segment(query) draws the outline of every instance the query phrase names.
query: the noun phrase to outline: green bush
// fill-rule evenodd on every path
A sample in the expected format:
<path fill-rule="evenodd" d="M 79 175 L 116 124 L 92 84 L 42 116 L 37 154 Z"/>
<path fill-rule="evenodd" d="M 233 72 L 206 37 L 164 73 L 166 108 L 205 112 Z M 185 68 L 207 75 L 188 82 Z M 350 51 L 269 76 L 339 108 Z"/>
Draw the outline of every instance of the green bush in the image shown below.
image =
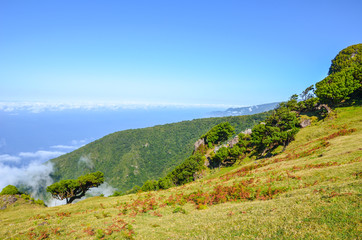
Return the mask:
<path fill-rule="evenodd" d="M 21 194 L 21 198 L 23 198 L 25 200 L 30 200 L 31 196 L 30 198 L 30 195 L 26 194 Z"/>
<path fill-rule="evenodd" d="M 223 164 L 223 163 L 229 156 L 229 152 L 227 147 L 221 147 L 212 158 L 210 162 L 210 163 L 213 167 L 217 167 Z"/>
<path fill-rule="evenodd" d="M 122 191 L 113 191 L 115 192 L 111 195 L 109 196 L 112 197 L 120 196 L 124 195 Z"/>
<path fill-rule="evenodd" d="M 42 206 L 46 206 L 46 205 L 43 200 L 38 199 L 33 201 L 34 203 Z"/>
<path fill-rule="evenodd" d="M 235 128 L 232 126 L 231 126 L 229 122 L 224 122 L 215 126 L 209 131 L 204 135 L 200 138 L 204 138 L 208 144 L 212 143 L 213 144 L 219 143 L 225 141 L 235 133 Z"/>
<path fill-rule="evenodd" d="M 344 69 L 339 72 L 332 74 L 328 76 L 324 79 L 316 84 L 316 89 L 315 93 L 323 103 L 326 103 L 331 105 L 335 105 L 341 103 L 342 101 L 349 100 L 351 95 L 356 91 L 360 89 L 362 85 L 361 82 L 362 78 L 361 77 L 362 67 L 353 67 Z"/>
<path fill-rule="evenodd" d="M 145 182 L 141 188 L 142 191 L 155 191 L 159 189 L 159 185 L 157 181 L 155 180 L 149 180 Z"/>
<path fill-rule="evenodd" d="M 5 187 L 4 187 L 1 192 L 0 195 L 13 195 L 20 194 L 19 190 L 14 186 L 13 185 L 9 185 Z"/>
<path fill-rule="evenodd" d="M 347 100 L 352 99 L 360 98 L 362 93 L 362 44 L 356 44 L 348 47 L 339 52 L 337 56 L 333 60 L 327 77 L 321 81 L 316 84 L 316 88 L 315 93 L 322 103 L 325 103 L 331 105 L 337 105 Z"/>
<path fill-rule="evenodd" d="M 173 210 L 173 213 L 179 213 L 186 214 L 186 210 L 179 206 L 177 207 Z"/>

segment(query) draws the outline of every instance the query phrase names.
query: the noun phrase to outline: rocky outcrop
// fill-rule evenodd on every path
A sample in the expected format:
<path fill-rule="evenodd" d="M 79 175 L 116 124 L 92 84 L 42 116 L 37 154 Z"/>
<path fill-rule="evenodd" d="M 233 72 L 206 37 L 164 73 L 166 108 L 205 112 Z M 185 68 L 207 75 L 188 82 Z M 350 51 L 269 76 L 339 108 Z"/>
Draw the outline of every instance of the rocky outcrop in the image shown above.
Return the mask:
<path fill-rule="evenodd" d="M 227 143 L 230 148 L 234 148 L 232 147 L 239 142 L 239 136 L 238 135 L 236 136 L 231 140 Z"/>
<path fill-rule="evenodd" d="M 202 139 L 197 140 L 194 145 L 194 151 L 196 152 L 201 145 L 205 145 L 205 141 L 202 137 Z"/>
<path fill-rule="evenodd" d="M 252 129 L 247 129 L 241 133 L 246 134 L 250 135 L 252 133 Z"/>
<path fill-rule="evenodd" d="M 1 202 L 0 203 L 0 210 L 4 210 L 5 209 L 10 205 L 14 203 L 18 200 L 14 195 L 5 195 L 0 198 Z"/>
<path fill-rule="evenodd" d="M 311 125 L 311 120 L 309 119 L 302 119 L 300 123 L 300 125 L 303 129 L 304 128 L 308 126 Z"/>

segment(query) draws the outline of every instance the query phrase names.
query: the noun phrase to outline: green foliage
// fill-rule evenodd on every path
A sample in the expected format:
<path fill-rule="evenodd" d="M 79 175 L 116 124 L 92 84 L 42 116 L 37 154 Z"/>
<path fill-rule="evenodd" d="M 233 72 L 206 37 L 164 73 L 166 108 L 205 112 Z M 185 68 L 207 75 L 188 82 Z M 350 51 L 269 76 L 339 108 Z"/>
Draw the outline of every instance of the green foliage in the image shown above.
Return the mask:
<path fill-rule="evenodd" d="M 223 146 L 217 151 L 215 155 L 211 156 L 210 162 L 210 166 L 213 167 L 225 166 L 229 166 L 233 165 L 236 161 L 236 160 L 242 158 L 240 157 L 245 156 L 246 151 L 246 147 L 242 146 L 246 141 L 247 140 L 242 140 L 240 145 L 239 143 L 233 146 L 232 148 Z"/>
<path fill-rule="evenodd" d="M 112 197 L 122 196 L 125 194 L 121 191 L 116 191 L 111 195 L 109 196 Z"/>
<path fill-rule="evenodd" d="M 311 112 L 315 111 L 315 109 L 319 102 L 320 101 L 319 98 L 315 97 L 312 97 L 303 101 L 298 102 L 298 111 L 303 112 Z"/>
<path fill-rule="evenodd" d="M 53 177 L 54 181 L 69 179 L 74 179 L 82 175 L 98 170 L 103 172 L 107 179 L 107 183 L 125 193 L 136 185 L 142 186 L 147 180 L 164 178 L 167 174 L 189 157 L 194 148 L 194 143 L 204 134 L 214 126 L 223 122 L 228 122 L 238 133 L 247 128 L 251 128 L 260 121 L 266 118 L 269 113 L 263 113 L 254 115 L 198 119 L 140 129 L 134 129 L 117 132 L 106 136 L 72 152 L 51 160 L 54 164 L 55 170 Z M 93 168 L 88 167 L 80 159 L 86 157 L 93 163 Z M 161 183 L 164 187 L 173 185 L 166 179 Z"/>
<path fill-rule="evenodd" d="M 36 200 L 28 194 L 24 194 L 26 193 L 22 194 L 21 193 L 21 198 L 25 200 L 30 200 L 32 203 L 37 204 L 42 206 L 46 206 L 46 205 L 43 200 L 39 199 Z"/>
<path fill-rule="evenodd" d="M 179 206 L 177 206 L 173 211 L 173 213 L 179 213 L 186 214 L 186 210 Z"/>
<path fill-rule="evenodd" d="M 159 185 L 157 181 L 155 180 L 149 180 L 145 182 L 141 188 L 142 191 L 154 191 L 159 189 Z"/>
<path fill-rule="evenodd" d="M 312 85 L 308 87 L 300 94 L 300 96 L 303 102 L 304 101 L 305 101 L 314 97 L 313 90 L 314 92 L 314 85 Z"/>
<path fill-rule="evenodd" d="M 97 172 L 88 174 L 78 177 L 78 179 L 74 179 L 62 180 L 51 185 L 47 187 L 47 191 L 51 193 L 54 198 L 61 200 L 66 199 L 67 204 L 72 202 L 76 199 L 83 197 L 88 190 L 93 187 L 97 187 L 104 182 L 104 174 L 98 170 Z"/>
<path fill-rule="evenodd" d="M 200 138 L 205 138 L 207 143 L 214 143 L 212 144 L 219 143 L 225 141 L 235 133 L 235 128 L 230 125 L 231 124 L 227 122 L 223 122 L 215 126 L 209 131 L 204 135 Z"/>
<path fill-rule="evenodd" d="M 357 66 L 362 64 L 362 44 L 357 44 L 348 47 L 339 52 L 337 56 L 333 59 L 328 74 L 329 75 L 342 71 L 344 69 Z"/>
<path fill-rule="evenodd" d="M 286 105 L 282 105 L 274 111 L 272 115 L 267 118 L 265 122 L 257 125 L 253 128 L 251 136 L 251 141 L 257 151 L 263 155 L 267 152 L 270 152 L 274 149 L 281 145 L 285 147 L 294 139 L 294 137 L 299 130 L 299 120 L 297 116 L 296 112 L 292 111 L 287 107 L 287 103 Z"/>
<path fill-rule="evenodd" d="M 361 88 L 362 84 L 361 85 L 362 80 L 361 76 L 362 70 L 362 66 L 358 66 L 360 67 L 347 68 L 328 76 L 324 79 L 316 84 L 316 89 L 315 94 L 320 98 L 321 102 L 326 103 L 331 105 L 335 105 L 345 100 L 349 99 L 351 94 L 357 90 Z"/>
<path fill-rule="evenodd" d="M 1 192 L 0 195 L 12 195 L 21 194 L 18 189 L 14 186 L 13 185 L 9 185 L 5 187 L 4 187 Z"/>
<path fill-rule="evenodd" d="M 172 187 L 175 186 L 170 177 L 163 177 L 165 178 L 161 178 L 158 182 L 160 190 L 161 189 L 167 189 Z"/>
<path fill-rule="evenodd" d="M 226 147 L 221 147 L 212 158 L 210 162 L 211 165 L 215 167 L 218 166 L 219 166 L 228 158 L 229 154 L 228 148 Z"/>
<path fill-rule="evenodd" d="M 316 88 L 315 93 L 323 104 L 324 103 L 331 105 L 337 105 L 351 98 L 360 98 L 362 91 L 362 44 L 357 44 L 344 49 L 332 60 L 332 64 L 329 70 L 329 75 L 324 79 L 316 84 Z"/>
<path fill-rule="evenodd" d="M 237 145 L 233 146 L 234 147 L 228 149 L 229 154 L 229 158 L 230 156 L 231 158 L 236 160 L 239 156 L 243 155 L 246 151 L 246 148 L 242 147 L 238 146 L 240 145 Z"/>
<path fill-rule="evenodd" d="M 204 164 L 205 160 L 204 156 L 198 153 L 195 153 L 197 154 L 191 156 L 184 161 L 183 163 L 178 166 L 171 172 L 165 177 L 169 179 L 170 179 L 175 186 L 176 184 L 176 186 L 185 184 L 194 180 L 194 174 L 199 171 L 205 168 Z"/>
<path fill-rule="evenodd" d="M 34 203 L 41 206 L 46 206 L 46 205 L 43 200 L 39 199 L 35 200 L 33 200 L 33 204 Z"/>
<path fill-rule="evenodd" d="M 244 152 L 249 146 L 250 148 L 250 135 L 248 134 L 240 133 L 238 134 L 239 140 L 237 144 L 240 148 L 245 149 Z"/>
<path fill-rule="evenodd" d="M 30 195 L 26 194 L 21 194 L 21 198 L 23 198 L 25 200 L 30 200 Z"/>

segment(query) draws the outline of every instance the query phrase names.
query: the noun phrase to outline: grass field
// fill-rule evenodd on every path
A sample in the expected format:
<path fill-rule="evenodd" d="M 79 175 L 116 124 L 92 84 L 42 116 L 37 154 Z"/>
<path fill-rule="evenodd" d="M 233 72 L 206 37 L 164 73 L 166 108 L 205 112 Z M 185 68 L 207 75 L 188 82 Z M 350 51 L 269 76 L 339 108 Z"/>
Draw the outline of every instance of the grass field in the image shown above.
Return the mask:
<path fill-rule="evenodd" d="M 274 157 L 259 160 L 235 167 L 221 169 L 202 179 L 186 185 L 162 191 L 135 194 L 119 197 L 94 197 L 69 205 L 48 208 L 26 203 L 21 199 L 5 210 L 0 210 L 0 239 L 185 239 L 360 239 L 362 235 L 362 217 L 361 204 L 362 180 L 362 107 L 358 106 L 336 109 L 335 117 L 317 122 L 310 126 L 301 130 L 285 152 Z"/>

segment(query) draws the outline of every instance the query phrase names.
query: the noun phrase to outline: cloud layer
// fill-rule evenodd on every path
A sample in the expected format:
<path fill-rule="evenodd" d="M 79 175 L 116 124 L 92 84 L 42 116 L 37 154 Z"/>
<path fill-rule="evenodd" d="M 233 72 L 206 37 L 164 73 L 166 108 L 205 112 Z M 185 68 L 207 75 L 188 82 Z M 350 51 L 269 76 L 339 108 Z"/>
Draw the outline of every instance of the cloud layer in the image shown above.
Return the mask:
<path fill-rule="evenodd" d="M 39 150 L 41 151 L 31 152 L 21 152 L 19 153 L 19 157 L 26 158 L 30 158 L 34 159 L 34 158 L 39 160 L 41 161 L 45 161 L 50 159 L 55 158 L 66 153 L 67 152 L 55 151 L 47 151 Z"/>
<path fill-rule="evenodd" d="M 10 166 L 0 163 L 0 189 L 3 189 L 5 186 L 10 185 L 23 186 L 30 190 L 31 195 L 35 197 L 39 197 L 40 190 L 45 188 L 52 183 L 51 173 L 53 172 L 53 167 L 51 163 L 43 164 L 41 162 L 33 161 L 29 165 L 21 167 L 14 167 Z"/>
<path fill-rule="evenodd" d="M 130 109 L 144 109 L 161 107 L 184 108 L 208 108 L 221 109 L 233 107 L 243 107 L 239 105 L 212 104 L 193 104 L 171 103 L 157 103 L 135 102 L 106 102 L 102 103 L 96 102 L 70 103 L 59 103 L 37 102 L 0 102 L 0 111 L 9 112 L 26 111 L 34 113 L 39 113 L 45 111 L 59 111 L 75 109 L 90 110 L 96 110 L 105 109 L 109 110 Z"/>

